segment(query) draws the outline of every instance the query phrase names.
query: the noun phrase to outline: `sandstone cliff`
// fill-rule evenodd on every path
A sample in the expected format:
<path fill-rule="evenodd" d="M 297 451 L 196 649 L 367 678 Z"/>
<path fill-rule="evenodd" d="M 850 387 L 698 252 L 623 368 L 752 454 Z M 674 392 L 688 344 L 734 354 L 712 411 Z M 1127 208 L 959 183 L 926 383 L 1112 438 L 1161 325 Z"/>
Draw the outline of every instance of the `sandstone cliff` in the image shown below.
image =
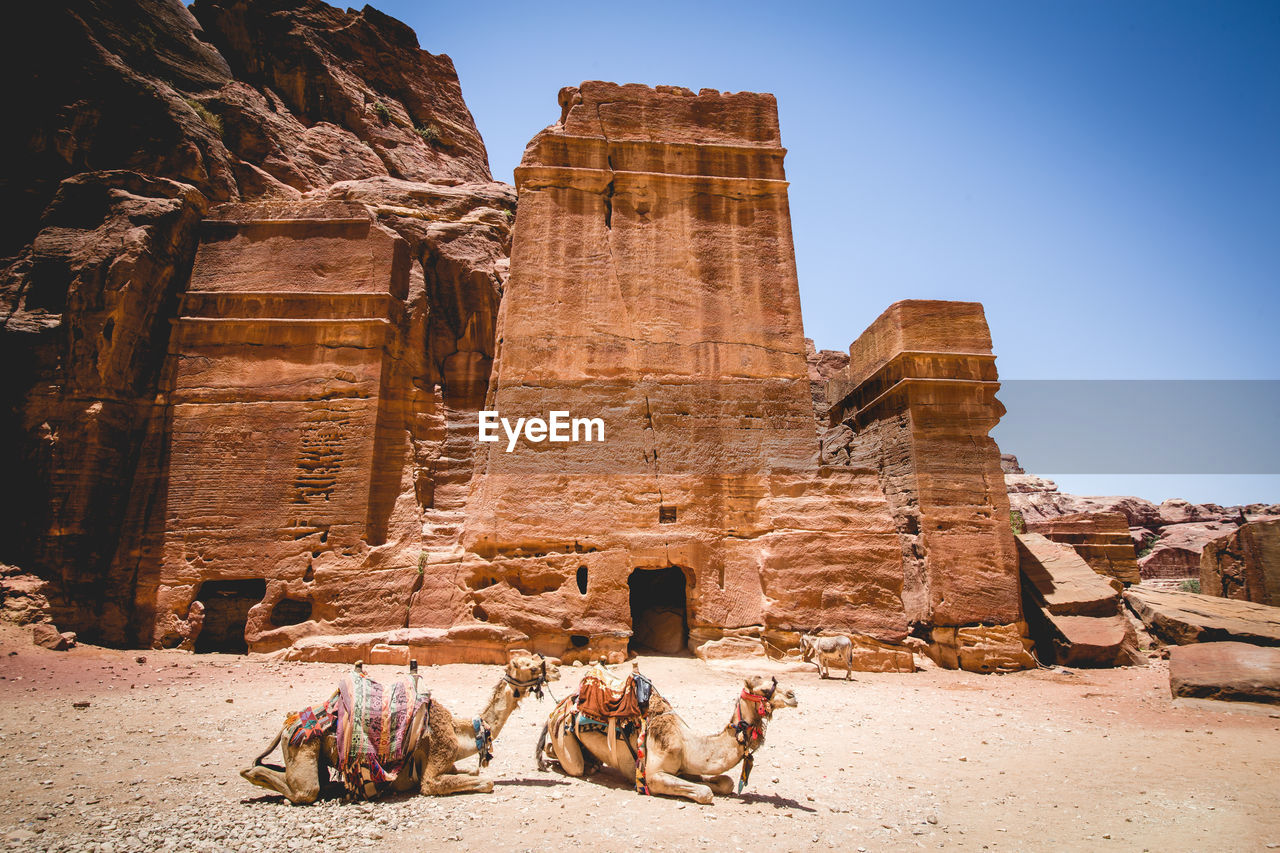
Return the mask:
<path fill-rule="evenodd" d="M 374 9 L 343 12 L 316 0 L 181 3 L 152 0 L 80 2 L 35 5 L 7 33 L 3 56 L 14 99 L 4 138 L 0 194 L 6 214 L 0 274 L 0 353 L 6 358 L 0 433 L 15 463 L 8 492 L 20 498 L 4 516 L 0 560 L 44 577 L 54 617 L 92 640 L 149 643 L 153 613 L 135 608 L 135 591 L 159 583 L 168 497 L 172 381 L 164 372 L 172 321 L 185 312 L 206 310 L 184 298 L 205 220 L 223 203 L 262 200 L 308 204 L 337 200 L 349 203 L 404 248 L 405 266 L 387 359 L 398 366 L 382 404 L 384 433 L 410 449 L 422 475 L 395 476 L 383 503 L 411 492 L 416 516 L 466 475 L 468 444 L 451 440 L 451 412 L 482 400 L 515 203 L 510 187 L 492 182 L 484 149 L 449 59 L 421 51 L 411 30 Z M 259 313 L 261 328 L 279 320 Z"/>
<path fill-rule="evenodd" d="M 803 336 L 780 131 L 772 95 L 591 82 L 561 90 L 559 120 L 532 139 L 517 175 L 521 215 L 513 238 L 516 192 L 493 180 L 449 58 L 422 52 L 407 27 L 371 9 L 343 12 L 316 0 L 135 0 L 121 4 L 81 1 L 37 9 L 38 26 L 7 51 L 22 97 L 3 194 L 14 217 L 0 277 L 0 350 L 8 359 L 0 431 L 18 461 L 10 489 L 24 501 L 2 521 L 3 611 L 30 622 L 43 612 L 90 641 L 281 653 L 310 660 L 497 660 L 514 644 L 569 657 L 622 656 L 633 638 L 659 649 L 789 648 L 809 629 L 856 632 L 870 668 L 912 669 L 905 639 L 913 633 L 942 665 L 986 672 L 1030 666 L 1007 499 L 990 430 L 1003 413 L 989 331 L 979 304 L 914 301 L 896 302 L 843 353 L 811 353 Z M 547 416 L 552 408 L 603 420 L 606 445 L 522 442 L 510 452 L 478 443 L 476 412 L 484 406 L 514 417 Z"/>

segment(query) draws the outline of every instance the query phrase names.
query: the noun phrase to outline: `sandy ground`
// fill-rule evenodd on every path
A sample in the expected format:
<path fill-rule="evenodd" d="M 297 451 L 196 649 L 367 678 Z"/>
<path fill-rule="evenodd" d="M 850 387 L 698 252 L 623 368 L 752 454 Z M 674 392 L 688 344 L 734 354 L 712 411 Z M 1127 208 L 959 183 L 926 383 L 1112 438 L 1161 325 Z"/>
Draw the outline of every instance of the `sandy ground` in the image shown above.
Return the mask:
<path fill-rule="evenodd" d="M 625 780 L 606 772 L 584 780 L 536 770 L 533 756 L 537 733 L 553 703 L 526 700 L 496 743 L 496 758 L 485 774 L 497 781 L 493 794 L 293 807 L 240 779 L 238 773 L 270 740 L 286 712 L 325 698 L 345 667 L 173 652 L 130 652 L 81 647 L 62 654 L 33 647 L 25 630 L 0 627 L 0 847 L 29 850 L 385 850 L 413 848 L 489 851 L 583 848 L 595 851 L 650 849 L 737 851 L 837 850 L 1255 850 L 1280 847 L 1280 713 L 1174 706 L 1169 697 L 1166 666 L 1100 671 L 1043 670 L 995 677 L 934 670 L 911 674 L 858 674 L 854 682 L 820 681 L 815 672 L 783 672 L 779 681 L 796 689 L 800 707 L 778 712 L 745 795 L 719 798 L 713 806 L 636 795 Z M 753 668 L 713 668 L 692 658 L 641 658 L 641 667 L 695 730 L 711 733 L 727 722 L 744 673 Z M 477 713 L 500 674 L 498 667 L 456 665 L 423 669 L 435 697 L 459 716 Z M 569 693 L 583 670 L 565 666 L 554 695 Z M 393 670 L 372 666 L 375 678 Z"/>

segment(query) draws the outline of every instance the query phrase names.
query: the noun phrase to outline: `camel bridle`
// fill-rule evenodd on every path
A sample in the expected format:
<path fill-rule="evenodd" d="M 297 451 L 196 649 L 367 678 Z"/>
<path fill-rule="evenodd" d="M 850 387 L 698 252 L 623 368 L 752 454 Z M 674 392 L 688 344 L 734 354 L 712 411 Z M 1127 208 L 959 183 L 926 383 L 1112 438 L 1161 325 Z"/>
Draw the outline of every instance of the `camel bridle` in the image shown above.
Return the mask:
<path fill-rule="evenodd" d="M 754 762 L 754 753 L 763 743 L 767 724 L 772 714 L 772 701 L 777 689 L 777 680 L 774 676 L 770 685 L 756 694 L 744 687 L 736 703 L 731 725 L 734 730 L 737 741 L 743 748 L 742 770 L 738 784 L 738 792 L 741 793 L 747 784 Z M 757 717 L 756 722 L 747 722 L 744 703 L 756 709 Z"/>
<path fill-rule="evenodd" d="M 523 691 L 531 693 L 540 700 L 543 696 L 543 688 L 547 682 L 547 665 L 545 659 L 542 659 L 541 664 L 535 675 L 531 679 L 519 680 L 512 678 L 509 674 L 504 674 L 503 680 L 512 687 L 515 699 L 520 699 Z"/>

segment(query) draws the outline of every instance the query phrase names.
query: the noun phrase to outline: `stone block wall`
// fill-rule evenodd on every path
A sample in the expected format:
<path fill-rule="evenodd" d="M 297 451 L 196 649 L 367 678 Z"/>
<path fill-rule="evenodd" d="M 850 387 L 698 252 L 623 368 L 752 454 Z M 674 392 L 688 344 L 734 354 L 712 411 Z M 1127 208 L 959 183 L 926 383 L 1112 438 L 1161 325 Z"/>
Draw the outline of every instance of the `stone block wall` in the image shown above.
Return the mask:
<path fill-rule="evenodd" d="M 823 439 L 824 461 L 875 469 L 893 512 L 903 560 L 904 602 L 910 623 L 938 638 L 943 627 L 1021 625 L 1021 612 L 1017 560 L 998 448 L 988 434 L 1005 411 L 995 396 L 999 386 L 990 336 L 980 304 L 913 300 L 893 304 L 851 345 L 849 367 L 828 382 L 829 428 Z M 1007 643 L 1010 662 L 1023 660 L 1021 646 Z"/>
<path fill-rule="evenodd" d="M 154 641 L 167 645 L 187 639 L 191 602 L 202 601 L 205 635 L 220 618 L 244 619 L 246 613 L 223 613 L 248 606 L 245 640 L 259 651 L 288 643 L 310 618 L 368 628 L 403 626 L 411 572 L 394 573 L 375 589 L 351 576 L 367 550 L 384 543 L 388 518 L 400 489 L 402 440 L 390 385 L 408 281 L 409 259 L 404 240 L 374 222 L 361 204 L 291 203 L 223 205 L 204 225 L 188 292 L 184 296 L 171 340 L 167 470 L 163 499 L 163 549 L 154 585 L 139 585 L 140 601 L 155 601 Z"/>

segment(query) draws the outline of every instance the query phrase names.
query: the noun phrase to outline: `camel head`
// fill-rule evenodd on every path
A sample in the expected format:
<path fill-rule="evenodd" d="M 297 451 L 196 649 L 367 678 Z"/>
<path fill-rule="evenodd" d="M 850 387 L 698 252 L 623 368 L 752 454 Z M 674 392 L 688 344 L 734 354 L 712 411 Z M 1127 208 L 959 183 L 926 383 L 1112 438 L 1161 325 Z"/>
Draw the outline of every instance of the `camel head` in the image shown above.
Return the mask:
<path fill-rule="evenodd" d="M 757 696 L 763 697 L 773 711 L 786 707 L 797 707 L 798 703 L 793 690 L 779 685 L 776 678 L 759 675 L 755 675 L 746 679 L 745 684 L 747 691 Z"/>
<path fill-rule="evenodd" d="M 514 690 L 517 698 L 527 692 L 533 692 L 540 696 L 542 687 L 545 683 L 559 680 L 560 676 L 557 660 L 545 658 L 541 655 L 521 651 L 512 654 L 505 668 L 504 679 Z"/>

